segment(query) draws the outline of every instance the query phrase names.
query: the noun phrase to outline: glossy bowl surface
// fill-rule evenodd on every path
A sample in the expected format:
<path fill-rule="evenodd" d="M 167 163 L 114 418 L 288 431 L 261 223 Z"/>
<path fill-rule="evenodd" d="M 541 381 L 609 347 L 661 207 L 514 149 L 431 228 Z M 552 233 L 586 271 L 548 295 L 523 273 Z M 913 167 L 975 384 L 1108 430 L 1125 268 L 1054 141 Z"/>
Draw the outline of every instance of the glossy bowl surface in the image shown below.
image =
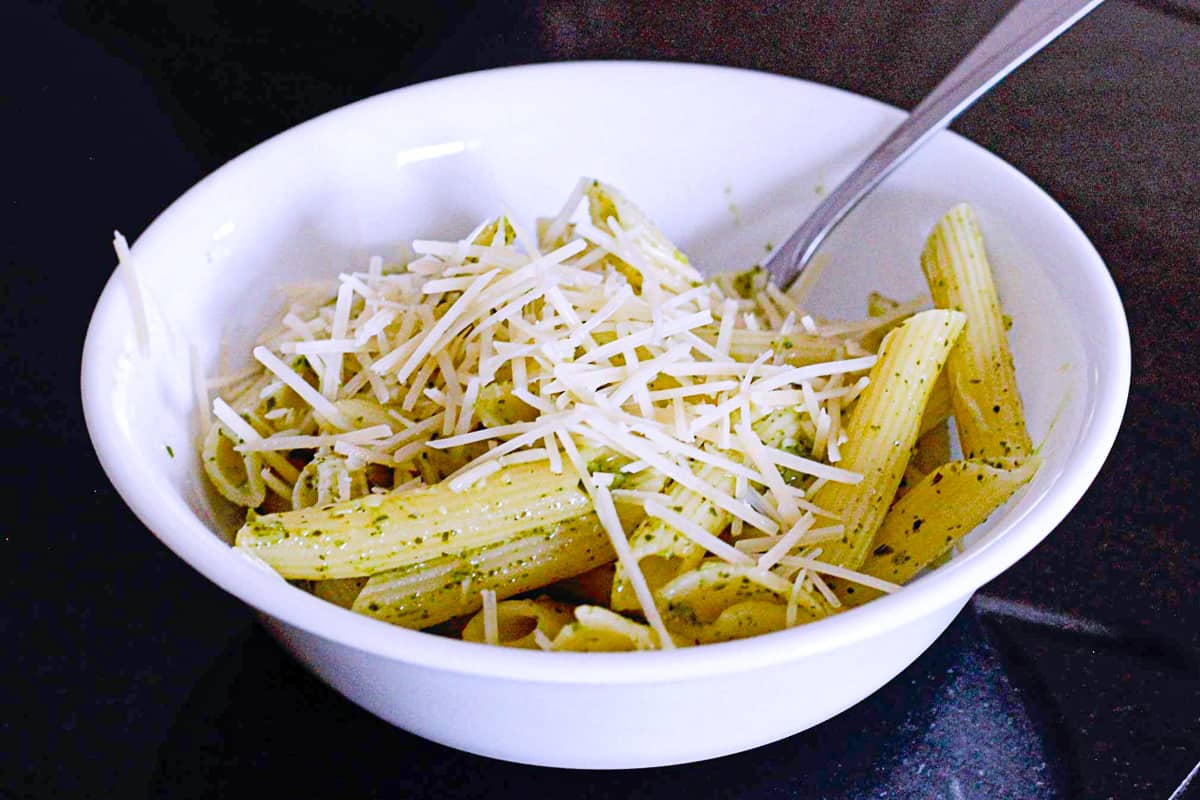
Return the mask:
<path fill-rule="evenodd" d="M 244 560 L 227 546 L 230 515 L 207 491 L 194 449 L 193 359 L 211 375 L 223 340 L 233 353 L 248 353 L 255 334 L 282 305 L 282 285 L 364 266 L 370 253 L 398 257 L 413 237 L 457 237 L 506 206 L 525 220 L 554 212 L 581 174 L 618 185 L 706 271 L 749 266 L 789 232 L 830 188 L 901 118 L 895 108 L 825 86 L 760 73 L 695 65 L 608 62 L 530 66 L 465 75 L 402 89 L 348 106 L 287 131 L 230 162 L 178 199 L 138 238 L 132 253 L 150 309 L 150 348 L 138 349 L 126 289 L 115 274 L 97 303 L 85 345 L 81 386 L 88 427 L 101 462 L 118 491 L 146 526 L 191 566 L 259 611 L 271 631 L 303 662 L 351 700 L 399 726 L 454 747 L 514 761 L 573 767 L 627 767 L 677 763 L 737 752 L 810 727 L 863 699 L 910 663 L 942 632 L 973 592 L 1028 552 L 1062 520 L 1092 481 L 1113 443 L 1128 392 L 1130 363 L 1125 315 L 1103 262 L 1077 226 L 1043 191 L 1001 160 L 954 134 L 940 134 L 861 205 L 822 248 L 832 261 L 814 295 L 815 312 L 862 316 L 870 289 L 903 299 L 925 291 L 916 256 L 936 217 L 957 201 L 969 201 L 979 213 L 1012 329 L 1010 335 L 1032 436 L 1041 443 L 1045 464 L 1028 488 L 970 537 L 966 552 L 892 596 L 815 624 L 749 640 L 664 653 L 550 654 L 486 647 L 398 629 L 326 604 Z"/>

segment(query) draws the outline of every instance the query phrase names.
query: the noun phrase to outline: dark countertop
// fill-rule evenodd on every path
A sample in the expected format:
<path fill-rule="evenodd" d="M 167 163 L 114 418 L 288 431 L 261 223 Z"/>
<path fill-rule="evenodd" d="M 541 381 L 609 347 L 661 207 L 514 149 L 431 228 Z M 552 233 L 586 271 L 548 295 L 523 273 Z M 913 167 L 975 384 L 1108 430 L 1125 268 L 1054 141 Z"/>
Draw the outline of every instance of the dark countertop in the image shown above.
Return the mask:
<path fill-rule="evenodd" d="M 953 126 L 1035 179 L 1076 219 L 1104 257 L 1126 304 L 1133 336 L 1133 382 L 1125 426 L 1099 479 L 1064 523 L 1034 552 L 992 583 L 924 657 L 877 695 L 816 729 L 744 755 L 684 767 L 608 774 L 542 770 L 466 756 L 395 731 L 342 700 L 284 657 L 241 605 L 206 582 L 144 531 L 110 488 L 91 452 L 78 405 L 78 359 L 88 313 L 114 264 L 107 243 L 115 224 L 132 237 L 185 188 L 238 152 L 306 118 L 371 94 L 443 75 L 513 63 L 580 58 L 654 58 L 732 64 L 818 80 L 910 108 L 998 17 L 1007 2 L 749 2 L 606 3 L 599 0 L 364 5 L 315 0 L 277 5 L 216 0 L 188 3 L 16 2 L 4 6 L 0 119 L 6 134 L 3 299 L 0 410 L 10 452 L 0 467 L 11 510 L 0 539 L 6 601 L 0 614 L 6 653 L 0 690 L 0 797 L 238 796 L 246 789 L 369 796 L 503 796 L 888 797 L 1200 797 L 1200 779 L 1173 795 L 1200 758 L 1200 517 L 1197 513 L 1200 380 L 1200 2 L 1111 0 L 977 104 Z"/>

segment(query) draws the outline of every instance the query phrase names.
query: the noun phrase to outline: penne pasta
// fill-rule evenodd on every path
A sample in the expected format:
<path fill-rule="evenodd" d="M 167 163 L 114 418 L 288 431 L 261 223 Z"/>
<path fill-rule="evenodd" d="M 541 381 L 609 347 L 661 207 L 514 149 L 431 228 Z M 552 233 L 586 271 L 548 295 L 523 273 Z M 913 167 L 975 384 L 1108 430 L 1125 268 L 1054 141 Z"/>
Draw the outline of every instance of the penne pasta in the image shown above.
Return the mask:
<path fill-rule="evenodd" d="M 672 632 L 678 640 L 687 639 L 689 643 L 700 644 L 718 643 L 783 630 L 787 625 L 787 606 L 776 602 L 748 600 L 726 607 L 712 622 L 680 626 Z"/>
<path fill-rule="evenodd" d="M 494 591 L 501 600 L 587 572 L 616 558 L 609 540 L 593 513 L 518 533 L 503 541 L 482 547 L 450 553 L 371 576 L 355 600 L 353 610 L 403 627 L 424 628 L 480 609 L 480 591 Z"/>
<path fill-rule="evenodd" d="M 790 583 L 772 572 L 760 569 L 753 565 L 733 565 L 713 560 L 709 560 L 665 585 L 657 592 L 671 617 L 702 623 L 711 622 L 724 610 L 737 603 L 749 601 L 785 602 L 791 589 Z"/>
<path fill-rule="evenodd" d="M 901 585 L 933 563 L 965 535 L 979 525 L 1033 476 L 1038 469 L 1038 459 L 1033 455 L 1021 462 L 1009 461 L 1002 466 L 977 460 L 954 461 L 936 468 L 908 493 L 889 511 L 871 544 L 871 548 L 859 569 L 866 574 Z M 859 605 L 880 595 L 876 589 L 844 582 L 836 582 L 835 591 L 846 605 Z"/>
<path fill-rule="evenodd" d="M 887 335 L 881 347 L 880 358 L 870 372 L 870 384 L 859 399 L 847 427 L 847 442 L 838 465 L 864 475 L 859 484 L 827 483 L 812 496 L 812 503 L 838 514 L 846 528 L 841 539 L 824 544 L 824 560 L 856 570 L 862 561 L 903 475 L 931 389 L 966 320 L 960 312 L 937 310 L 918 313 Z"/>
<path fill-rule="evenodd" d="M 496 604 L 496 644 L 522 649 L 540 649 L 538 641 L 553 641 L 564 626 L 571 623 L 574 619 L 571 607 L 543 597 L 531 600 L 506 600 Z M 471 618 L 462 630 L 461 638 L 466 641 L 481 643 L 486 642 L 485 620 L 481 611 Z"/>
<path fill-rule="evenodd" d="M 201 456 L 203 467 L 208 478 L 223 497 L 236 504 L 253 508 L 262 504 L 266 496 L 266 488 L 262 475 L 262 464 L 260 456 L 255 453 L 237 453 L 233 439 L 219 423 L 210 427 L 203 441 Z"/>
<path fill-rule="evenodd" d="M 994 290 L 971 213 L 957 207 L 934 229 L 922 257 L 936 309 L 923 297 L 901 303 L 873 293 L 864 320 L 816 318 L 806 307 L 809 283 L 784 293 L 760 267 L 706 279 L 640 210 L 610 186 L 585 178 L 555 217 L 539 220 L 532 233 L 506 215 L 486 220 L 460 241 L 417 240 L 411 262 L 344 272 L 333 286 L 291 295 L 287 310 L 253 349 L 255 367 L 201 390 L 214 418 L 199 446 L 209 480 L 224 498 L 248 510 L 233 543 L 240 553 L 328 602 L 392 624 L 495 645 L 558 651 L 642 650 L 718 642 L 777 631 L 838 612 L 899 585 L 945 556 L 946 548 L 1008 497 L 1034 470 Z M 953 418 L 967 459 L 949 464 Z"/>
<path fill-rule="evenodd" d="M 552 649 L 556 651 L 583 652 L 614 652 L 659 649 L 658 635 L 648 626 L 633 621 L 604 607 L 587 605 L 575 608 L 576 621 L 564 627 L 552 643 Z"/>
<path fill-rule="evenodd" d="M 249 519 L 236 535 L 235 546 L 256 556 L 287 578 L 312 579 L 346 578 L 367 575 L 498 542 L 520 531 L 553 524 L 589 512 L 591 505 L 572 474 L 553 474 L 545 464 L 524 464 L 505 468 L 483 480 L 470 494 L 457 493 L 444 484 L 398 494 L 372 495 L 338 503 Z"/>
<path fill-rule="evenodd" d="M 966 458 L 1023 458 L 1032 448 L 1026 427 L 1003 315 L 975 214 L 968 205 L 958 205 L 941 218 L 929 236 L 921 255 L 921 264 L 937 307 L 962 311 L 968 320 L 962 340 L 952 353 L 947 366 L 952 401 L 962 452 Z"/>

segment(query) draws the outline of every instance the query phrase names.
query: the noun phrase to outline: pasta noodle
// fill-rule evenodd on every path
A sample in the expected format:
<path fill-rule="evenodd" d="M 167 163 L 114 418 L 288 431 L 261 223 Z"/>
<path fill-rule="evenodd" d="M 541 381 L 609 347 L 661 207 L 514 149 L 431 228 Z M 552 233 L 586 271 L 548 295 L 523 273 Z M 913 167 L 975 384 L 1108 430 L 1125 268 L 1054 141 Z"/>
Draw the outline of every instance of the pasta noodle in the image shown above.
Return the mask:
<path fill-rule="evenodd" d="M 510 466 L 482 481 L 477 492 L 465 497 L 443 484 L 402 493 L 369 494 L 343 502 L 262 516 L 254 515 L 237 533 L 236 546 L 252 553 L 288 578 L 307 579 L 345 578 L 370 575 L 447 554 L 503 541 L 508 535 L 549 525 L 586 514 L 591 505 L 571 474 L 554 474 L 540 464 Z"/>
<path fill-rule="evenodd" d="M 1010 461 L 1005 467 L 973 460 L 951 462 L 933 470 L 888 512 L 861 567 L 863 572 L 897 584 L 903 584 L 934 561 L 985 519 L 1033 476 L 1039 466 L 1035 456 L 1020 463 Z M 851 605 L 859 605 L 881 594 L 870 587 L 842 582 L 837 584 L 837 592 L 842 601 Z"/>
<path fill-rule="evenodd" d="M 847 468 L 864 473 L 864 480 L 857 484 L 827 483 L 811 497 L 814 504 L 830 509 L 847 526 L 842 539 L 825 545 L 825 561 L 855 569 L 861 564 L 905 470 L 926 402 L 943 364 L 965 323 L 964 314 L 952 311 L 927 311 L 916 315 L 888 334 L 881 346 L 880 357 L 870 375 L 871 381 L 851 416 L 846 432 L 848 440 L 842 459 Z"/>
<path fill-rule="evenodd" d="M 968 205 L 959 205 L 950 210 L 935 226 L 921 255 L 921 263 L 937 307 L 961 310 L 970 320 L 961 345 L 951 354 L 947 370 L 951 387 L 951 397 L 963 452 L 969 458 L 1021 458 L 1033 449 L 1026 428 L 1011 354 L 1005 335 L 1006 327 L 975 214 Z"/>
<path fill-rule="evenodd" d="M 495 607 L 496 621 L 495 644 L 524 649 L 538 649 L 540 639 L 553 641 L 563 627 L 574 620 L 573 610 L 569 605 L 558 603 L 545 597 L 532 600 L 508 600 L 497 603 Z M 463 629 L 462 636 L 463 640 L 483 643 L 487 641 L 486 622 L 482 611 L 471 618 Z"/>
<path fill-rule="evenodd" d="M 575 610 L 576 621 L 563 628 L 552 643 L 552 649 L 562 651 L 587 652 L 605 652 L 659 649 L 658 635 L 649 626 L 640 624 L 601 606 L 580 605 Z"/>
<path fill-rule="evenodd" d="M 549 527 L 524 531 L 505 541 L 476 549 L 438 556 L 371 576 L 354 602 L 353 610 L 405 627 L 424 628 L 480 609 L 480 590 L 496 591 L 498 598 L 505 599 L 586 572 L 615 558 L 611 544 L 593 513 L 566 520 Z"/>
<path fill-rule="evenodd" d="M 822 319 L 805 307 L 816 272 L 785 293 L 759 268 L 706 279 L 639 209 L 605 183 L 583 179 L 557 217 L 537 221 L 535 238 L 507 216 L 486 221 L 460 241 L 417 240 L 407 265 L 373 260 L 330 284 L 294 292 L 281 319 L 255 343 L 252 369 L 210 381 L 197 396 L 217 394 L 201 448 L 205 471 L 219 494 L 248 511 L 234 542 L 236 549 L 324 600 L 381 621 L 500 646 L 563 651 L 647 650 L 719 642 L 776 631 L 841 612 L 908 581 L 937 560 L 1031 477 L 1038 465 L 1024 427 L 997 299 L 974 219 L 957 207 L 936 227 L 921 257 L 933 297 L 901 302 L 872 294 L 864 320 Z M 956 421 L 966 458 L 950 462 L 950 418 Z"/>

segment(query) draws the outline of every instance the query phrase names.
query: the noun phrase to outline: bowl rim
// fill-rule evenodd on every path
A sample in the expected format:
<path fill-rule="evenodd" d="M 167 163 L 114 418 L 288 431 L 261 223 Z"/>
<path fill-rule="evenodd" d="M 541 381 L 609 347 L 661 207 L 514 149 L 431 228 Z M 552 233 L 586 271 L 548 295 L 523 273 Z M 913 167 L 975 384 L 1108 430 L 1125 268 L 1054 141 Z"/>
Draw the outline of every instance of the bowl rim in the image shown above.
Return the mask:
<path fill-rule="evenodd" d="M 1042 205 L 1084 260 L 1083 269 L 1095 279 L 1087 283 L 1099 345 L 1109 360 L 1087 376 L 1090 400 L 1072 463 L 1001 535 L 967 559 L 956 559 L 890 595 L 833 617 L 787 630 L 736 641 L 670 651 L 626 653 L 545 653 L 481 645 L 404 629 L 345 610 L 295 588 L 235 552 L 194 515 L 176 514 L 144 487 L 145 474 L 134 459 L 121 459 L 122 443 L 104 388 L 111 384 L 111 356 L 118 348 L 104 334 L 123 309 L 119 276 L 114 271 L 95 305 L 84 344 L 81 371 L 81 396 L 86 423 L 96 454 L 111 483 L 141 522 L 184 561 L 214 583 L 262 613 L 321 638 L 382 657 L 446 671 L 519 680 L 579 684 L 614 684 L 703 678 L 812 656 L 860 641 L 876 633 L 964 600 L 1031 550 L 1056 527 L 1081 498 L 1101 468 L 1115 440 L 1128 398 L 1131 365 L 1128 325 L 1118 292 L 1102 259 L 1071 217 L 1035 183 L 1006 161 L 961 136 L 947 131 L 938 135 L 993 161 Z M 340 117 L 419 92 L 437 91 L 463 82 L 524 80 L 548 72 L 606 73 L 609 80 L 637 73 L 642 79 L 692 73 L 701 79 L 719 72 L 742 80 L 784 82 L 868 104 L 900 121 L 905 112 L 874 99 L 820 83 L 742 68 L 664 61 L 566 61 L 469 72 L 388 91 L 324 113 L 269 138 L 210 173 L 162 211 L 131 247 L 154 240 L 203 190 L 264 153 L 280 148 L 316 127 L 336 124 Z"/>

